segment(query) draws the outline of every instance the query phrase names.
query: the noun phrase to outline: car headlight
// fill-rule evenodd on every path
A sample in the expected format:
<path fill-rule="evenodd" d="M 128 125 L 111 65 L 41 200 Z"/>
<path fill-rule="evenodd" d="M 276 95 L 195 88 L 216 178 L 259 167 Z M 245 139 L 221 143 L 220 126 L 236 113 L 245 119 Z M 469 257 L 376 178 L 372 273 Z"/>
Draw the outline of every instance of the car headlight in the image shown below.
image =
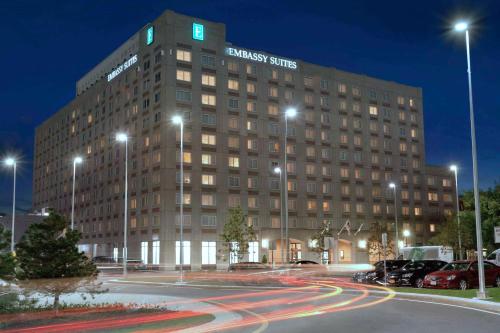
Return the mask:
<path fill-rule="evenodd" d="M 456 277 L 457 276 L 453 274 L 453 275 L 448 276 L 447 279 L 449 281 L 454 280 Z"/>
<path fill-rule="evenodd" d="M 424 278 L 425 281 L 427 281 L 431 280 L 431 277 L 428 275 L 427 274 Z"/>
<path fill-rule="evenodd" d="M 413 273 L 406 273 L 401 276 L 404 278 L 408 278 L 412 277 Z"/>

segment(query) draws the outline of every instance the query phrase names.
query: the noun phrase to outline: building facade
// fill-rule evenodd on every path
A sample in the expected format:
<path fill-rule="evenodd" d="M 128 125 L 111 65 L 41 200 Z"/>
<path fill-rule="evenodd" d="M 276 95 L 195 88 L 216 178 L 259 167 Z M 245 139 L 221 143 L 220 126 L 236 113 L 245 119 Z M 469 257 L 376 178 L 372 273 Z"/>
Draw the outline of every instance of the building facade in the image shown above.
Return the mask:
<path fill-rule="evenodd" d="M 36 129 L 33 197 L 35 209 L 50 207 L 68 216 L 71 212 L 73 157 L 84 156 L 84 163 L 76 168 L 75 224 L 83 234 L 82 247 L 92 255 L 122 256 L 123 234 L 125 146 L 114 139 L 117 132 L 128 132 L 128 255 L 172 270 L 179 262 L 180 130 L 171 121 L 172 115 L 181 114 L 184 120 L 184 215 L 185 263 L 195 269 L 227 265 L 227 254 L 223 253 L 220 236 L 230 208 L 240 206 L 257 232 L 257 240 L 249 245 L 248 261 L 260 261 L 263 255 L 280 262 L 282 214 L 281 177 L 272 170 L 283 165 L 286 150 L 290 248 L 290 258 L 320 259 L 310 238 L 327 223 L 336 233 L 349 221 L 350 231 L 341 233 L 336 255 L 329 255 L 341 262 L 367 260 L 366 250 L 359 248 L 358 241 L 368 238 L 375 221 L 394 231 L 395 205 L 391 182 L 396 184 L 396 208 L 399 230 L 410 230 L 410 244 L 424 244 L 435 232 L 445 217 L 453 212 L 454 202 L 452 174 L 445 168 L 426 166 L 425 161 L 422 91 L 418 88 L 235 46 L 226 41 L 226 25 L 166 11 L 154 21 L 148 24 L 77 82 L 75 98 Z M 294 107 L 298 116 L 287 121 L 286 149 L 284 134 L 284 110 Z"/>

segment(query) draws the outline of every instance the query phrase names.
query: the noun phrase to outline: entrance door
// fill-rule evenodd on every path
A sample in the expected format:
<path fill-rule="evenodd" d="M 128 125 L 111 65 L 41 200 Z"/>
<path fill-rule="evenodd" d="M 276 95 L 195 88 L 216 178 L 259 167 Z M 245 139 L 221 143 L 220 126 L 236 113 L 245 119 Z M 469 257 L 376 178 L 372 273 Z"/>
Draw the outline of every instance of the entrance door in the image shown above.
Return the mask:
<path fill-rule="evenodd" d="M 290 243 L 290 260 L 292 261 L 301 260 L 302 258 L 301 251 L 302 253 L 302 244 L 300 243 Z"/>

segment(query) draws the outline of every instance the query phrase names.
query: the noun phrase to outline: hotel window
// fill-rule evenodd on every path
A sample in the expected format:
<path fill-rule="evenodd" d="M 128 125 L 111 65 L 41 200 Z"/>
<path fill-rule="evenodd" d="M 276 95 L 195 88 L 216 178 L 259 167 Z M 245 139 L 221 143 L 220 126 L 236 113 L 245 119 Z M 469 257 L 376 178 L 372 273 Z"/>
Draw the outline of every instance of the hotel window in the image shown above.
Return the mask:
<path fill-rule="evenodd" d="M 323 107 L 328 107 L 329 105 L 329 98 L 326 96 L 321 96 L 320 99 L 320 105 Z"/>
<path fill-rule="evenodd" d="M 270 97 L 278 97 L 278 88 L 273 86 L 270 86 L 268 92 Z"/>
<path fill-rule="evenodd" d="M 216 125 L 216 115 L 211 113 L 203 113 L 201 116 L 201 120 L 202 124 L 207 125 Z"/>
<path fill-rule="evenodd" d="M 280 148 L 280 146 L 279 142 L 269 142 L 268 147 L 270 153 L 275 153 L 279 152 Z"/>
<path fill-rule="evenodd" d="M 443 201 L 446 202 L 452 202 L 452 196 L 450 194 L 446 193 L 444 194 L 443 195 Z"/>
<path fill-rule="evenodd" d="M 296 145 L 294 144 L 287 144 L 286 149 L 287 154 L 296 154 Z"/>
<path fill-rule="evenodd" d="M 347 86 L 345 84 L 339 83 L 338 86 L 338 92 L 341 94 L 346 94 L 347 90 Z"/>
<path fill-rule="evenodd" d="M 348 135 L 344 134 L 341 134 L 340 137 L 340 143 L 346 145 L 348 144 Z"/>
<path fill-rule="evenodd" d="M 271 71 L 270 69 L 270 78 L 274 80 L 278 80 L 278 71 L 276 69 L 272 69 Z"/>
<path fill-rule="evenodd" d="M 313 128 L 309 128 L 309 127 L 305 129 L 305 138 L 309 140 L 314 140 L 315 138 L 315 132 Z"/>
<path fill-rule="evenodd" d="M 402 215 L 405 216 L 409 216 L 410 213 L 409 208 L 408 206 L 402 206 Z"/>
<path fill-rule="evenodd" d="M 415 139 L 419 136 L 418 135 L 417 129 L 413 128 L 411 130 L 411 136 L 414 140 Z"/>
<path fill-rule="evenodd" d="M 310 105 L 314 103 L 313 95 L 309 94 L 305 94 L 304 96 L 304 100 L 305 104 L 309 104 Z"/>
<path fill-rule="evenodd" d="M 322 176 L 324 176 L 328 177 L 332 176 L 332 167 L 330 166 L 322 166 L 321 171 L 322 169 Z"/>
<path fill-rule="evenodd" d="M 241 206 L 240 196 L 238 195 L 229 195 L 228 198 L 228 206 L 232 208 L 236 207 Z"/>
<path fill-rule="evenodd" d="M 178 101 L 189 102 L 192 100 L 192 96 L 191 92 L 187 91 L 177 90 L 176 93 L 176 100 Z"/>
<path fill-rule="evenodd" d="M 353 159 L 355 163 L 362 163 L 362 152 L 360 151 L 355 151 L 353 154 Z"/>
<path fill-rule="evenodd" d="M 280 222 L 280 218 L 278 217 L 271 217 L 271 227 L 274 228 L 279 228 L 281 223 Z"/>
<path fill-rule="evenodd" d="M 215 156 L 210 154 L 202 154 L 201 159 L 203 165 L 215 165 Z"/>
<path fill-rule="evenodd" d="M 257 139 L 247 139 L 247 149 L 250 150 L 257 150 L 258 148 L 258 144 Z"/>
<path fill-rule="evenodd" d="M 352 94 L 355 96 L 361 96 L 360 89 L 357 87 L 353 87 L 352 90 Z"/>
<path fill-rule="evenodd" d="M 186 205 L 190 205 L 191 203 L 191 194 L 189 193 L 183 193 L 183 204 Z M 176 193 L 176 204 L 179 205 L 180 205 L 181 201 L 180 193 Z"/>
<path fill-rule="evenodd" d="M 296 210 L 297 208 L 296 199 L 289 199 L 288 202 L 288 209 L 291 210 Z"/>
<path fill-rule="evenodd" d="M 314 122 L 314 111 L 309 111 L 309 110 L 305 112 L 305 120 L 308 122 Z"/>
<path fill-rule="evenodd" d="M 257 68 L 255 64 L 247 64 L 246 67 L 246 73 L 250 75 L 256 75 L 257 73 Z"/>
<path fill-rule="evenodd" d="M 416 169 L 420 168 L 420 161 L 417 159 L 413 159 L 412 162 L 412 166 L 415 170 Z"/>
<path fill-rule="evenodd" d="M 438 201 L 438 194 L 435 192 L 428 192 L 428 200 L 431 201 Z"/>
<path fill-rule="evenodd" d="M 191 52 L 186 50 L 177 49 L 176 54 L 176 59 L 180 61 L 191 62 Z"/>
<path fill-rule="evenodd" d="M 348 178 L 349 176 L 349 169 L 347 168 L 341 168 L 340 171 L 340 176 L 343 178 Z"/>
<path fill-rule="evenodd" d="M 422 208 L 420 207 L 415 207 L 414 210 L 414 215 L 417 216 L 421 216 L 422 214 Z"/>
<path fill-rule="evenodd" d="M 321 123 L 324 124 L 330 124 L 330 114 L 326 112 L 322 112 L 321 115 L 320 120 L 321 118 Z"/>
<path fill-rule="evenodd" d="M 256 197 L 248 197 L 248 201 L 247 199 L 248 204 L 248 208 L 258 208 L 258 198 Z"/>
<path fill-rule="evenodd" d="M 410 121 L 414 123 L 418 122 L 417 121 L 417 115 L 413 113 L 411 114 L 410 115 Z"/>
<path fill-rule="evenodd" d="M 215 265 L 216 263 L 216 242 L 214 241 L 202 241 L 202 265 Z"/>
<path fill-rule="evenodd" d="M 400 152 L 406 152 L 407 150 L 407 146 L 405 142 L 400 142 L 399 146 L 400 150 Z"/>
<path fill-rule="evenodd" d="M 203 94 L 202 95 L 202 104 L 206 105 L 215 106 L 216 104 L 216 97 L 215 95 Z"/>
<path fill-rule="evenodd" d="M 354 171 L 354 178 L 358 180 L 363 178 L 363 170 L 361 169 L 356 168 Z"/>
<path fill-rule="evenodd" d="M 354 119 L 353 121 L 353 125 L 354 129 L 361 129 L 362 126 L 361 121 L 360 119 Z"/>
<path fill-rule="evenodd" d="M 344 214 L 349 214 L 351 211 L 351 204 L 348 202 L 343 202 L 342 205 L 342 210 Z"/>
<path fill-rule="evenodd" d="M 355 135 L 354 138 L 354 145 L 357 146 L 361 146 L 362 142 L 361 140 L 361 136 L 357 135 Z"/>
<path fill-rule="evenodd" d="M 232 168 L 239 168 L 239 157 L 231 156 L 229 157 L 228 158 L 228 166 Z"/>
<path fill-rule="evenodd" d="M 277 116 L 279 113 L 279 109 L 278 105 L 274 104 L 268 104 L 267 111 L 268 109 L 268 114 L 271 115 Z"/>
<path fill-rule="evenodd" d="M 304 85 L 307 87 L 312 87 L 313 85 L 313 78 L 311 77 L 304 77 Z"/>
<path fill-rule="evenodd" d="M 270 189 L 273 190 L 279 190 L 280 188 L 280 180 L 276 178 L 272 178 L 271 180 L 270 178 Z"/>
<path fill-rule="evenodd" d="M 429 224 L 429 231 L 432 233 L 436 232 L 436 225 L 434 224 Z"/>
<path fill-rule="evenodd" d="M 373 116 L 377 116 L 378 114 L 378 108 L 375 106 L 370 105 L 369 108 L 369 114 Z"/>
<path fill-rule="evenodd" d="M 248 94 L 256 94 L 256 85 L 253 83 L 247 83 L 247 89 L 246 89 Z"/>
<path fill-rule="evenodd" d="M 251 169 L 258 169 L 258 159 L 256 158 L 248 158 L 247 162 L 248 164 L 248 168 Z"/>
<path fill-rule="evenodd" d="M 237 176 L 229 176 L 228 179 L 228 183 L 229 187 L 240 187 L 240 178 Z"/>
<path fill-rule="evenodd" d="M 232 109 L 238 109 L 239 107 L 239 100 L 237 99 L 230 98 L 228 101 L 228 107 Z"/>
<path fill-rule="evenodd" d="M 239 90 L 239 82 L 236 80 L 229 79 L 228 82 L 228 89 L 233 90 Z"/>
<path fill-rule="evenodd" d="M 399 120 L 401 121 L 405 121 L 406 117 L 406 115 L 404 111 L 400 111 L 399 114 Z"/>
<path fill-rule="evenodd" d="M 215 204 L 215 195 L 213 194 L 202 194 L 201 198 L 201 202 L 202 206 L 214 206 Z"/>
<path fill-rule="evenodd" d="M 316 170 L 316 166 L 313 164 L 306 164 L 306 175 L 311 176 L 315 176 Z"/>
<path fill-rule="evenodd" d="M 228 127 L 231 129 L 235 129 L 235 130 L 239 129 L 239 119 L 236 117 L 229 117 L 228 120 Z"/>
<path fill-rule="evenodd" d="M 445 187 L 451 187 L 451 180 L 448 178 L 443 178 L 442 181 L 442 186 Z"/>
<path fill-rule="evenodd" d="M 374 204 L 372 210 L 373 214 L 376 215 L 380 215 L 381 213 L 381 205 L 379 204 Z"/>
<path fill-rule="evenodd" d="M 278 198 L 273 198 L 275 197 L 271 198 L 270 199 L 270 209 L 280 209 L 280 199 Z"/>
<path fill-rule="evenodd" d="M 306 157 L 309 158 L 315 158 L 316 156 L 316 151 L 315 147 L 311 146 L 307 146 L 306 149 Z"/>
<path fill-rule="evenodd" d="M 371 156 L 371 163 L 375 165 L 379 164 L 379 155 L 375 154 L 372 153 Z"/>
<path fill-rule="evenodd" d="M 370 137 L 370 147 L 373 149 L 377 149 L 379 144 L 379 142 L 378 138 L 376 138 L 372 137 L 371 139 Z"/>
<path fill-rule="evenodd" d="M 322 148 L 321 151 L 321 155 L 322 159 L 330 160 L 331 158 L 331 150 L 328 148 Z"/>
<path fill-rule="evenodd" d="M 249 101 L 248 103 L 247 101 L 246 108 L 247 112 L 256 112 L 257 108 L 256 107 L 256 102 L 253 102 Z"/>
<path fill-rule="evenodd" d="M 216 79 L 215 75 L 206 74 L 202 74 L 202 85 L 211 86 L 215 86 L 216 84 Z"/>
<path fill-rule="evenodd" d="M 427 185 L 430 186 L 435 186 L 436 184 L 436 177 L 430 176 L 428 177 L 427 178 Z"/>
<path fill-rule="evenodd" d="M 201 141 L 202 144 L 209 145 L 215 145 L 216 143 L 216 136 L 211 134 L 202 134 Z"/>
<path fill-rule="evenodd" d="M 402 190 L 401 193 L 401 199 L 404 200 L 409 200 L 409 194 L 408 190 Z"/>
<path fill-rule="evenodd" d="M 202 174 L 202 185 L 214 185 L 216 184 L 215 179 L 216 176 L 211 174 Z"/>
<path fill-rule="evenodd" d="M 152 244 L 152 264 L 155 265 L 159 265 L 160 261 L 160 241 L 153 241 Z"/>
<path fill-rule="evenodd" d="M 257 120 L 252 119 L 248 119 L 250 120 L 247 120 L 247 130 L 250 131 L 256 131 L 257 129 Z"/>
<path fill-rule="evenodd" d="M 178 69 L 177 72 L 177 80 L 182 81 L 191 82 L 191 72 L 187 71 L 184 71 L 180 69 Z"/>
<path fill-rule="evenodd" d="M 239 68 L 239 64 L 237 62 L 229 61 L 228 62 L 228 70 L 232 72 L 238 72 Z"/>
<path fill-rule="evenodd" d="M 134 216 L 133 215 L 130 219 L 131 228 L 136 228 L 137 226 L 137 218 Z"/>
<path fill-rule="evenodd" d="M 294 91 L 290 90 L 285 90 L 284 95 L 285 100 L 289 102 L 293 100 L 295 95 Z"/>
<path fill-rule="evenodd" d="M 333 185 L 330 183 L 322 183 L 322 193 L 325 194 L 331 194 L 333 191 Z"/>
<path fill-rule="evenodd" d="M 297 184 L 295 180 L 289 180 L 291 181 L 287 181 L 287 187 L 289 192 L 296 192 L 297 190 Z"/>
<path fill-rule="evenodd" d="M 362 203 L 356 203 L 356 213 L 359 214 L 364 214 L 364 204 Z"/>
<path fill-rule="evenodd" d="M 419 150 L 418 151 L 418 146 L 416 144 L 412 144 L 411 146 L 411 150 L 413 154 L 418 154 Z"/>
<path fill-rule="evenodd" d="M 215 67 L 216 65 L 216 61 L 215 57 L 207 55 L 203 55 L 202 53 L 201 58 L 201 62 L 202 66 Z"/>
<path fill-rule="evenodd" d="M 405 103 L 405 98 L 401 96 L 399 96 L 398 95 L 397 100 L 398 105 L 404 105 Z"/>
<path fill-rule="evenodd" d="M 307 200 L 307 210 L 316 210 L 317 208 L 317 204 L 316 200 Z"/>
<path fill-rule="evenodd" d="M 322 204 L 322 208 L 323 212 L 329 212 L 331 209 L 331 203 L 328 201 L 323 201 Z"/>
<path fill-rule="evenodd" d="M 182 242 L 183 254 L 183 265 L 190 265 L 191 253 L 191 242 L 189 241 L 184 241 Z M 176 241 L 175 243 L 176 249 L 176 253 L 175 251 L 176 257 L 176 265 L 180 265 L 180 241 Z"/>
<path fill-rule="evenodd" d="M 324 130 L 321 130 L 320 137 L 321 135 L 321 140 L 327 142 L 328 142 L 330 137 L 329 138 L 328 131 Z"/>
<path fill-rule="evenodd" d="M 284 80 L 287 82 L 293 82 L 293 74 L 289 72 L 285 72 L 284 76 Z"/>
<path fill-rule="evenodd" d="M 316 193 L 316 183 L 307 182 L 309 183 L 306 184 L 306 189 L 307 193 L 311 194 Z"/>
<path fill-rule="evenodd" d="M 320 88 L 323 90 L 327 90 L 329 86 L 328 80 L 324 79 L 321 79 L 320 84 Z"/>
<path fill-rule="evenodd" d="M 247 180 L 247 185 L 248 189 L 256 189 L 258 184 L 257 179 L 258 178 L 253 177 L 249 177 Z"/>
<path fill-rule="evenodd" d="M 416 201 L 420 201 L 421 199 L 421 192 L 416 191 L 412 194 L 414 195 L 414 200 Z"/>
<path fill-rule="evenodd" d="M 268 124 L 269 135 L 274 136 L 279 136 L 280 134 L 280 128 L 279 123 L 271 122 Z"/>

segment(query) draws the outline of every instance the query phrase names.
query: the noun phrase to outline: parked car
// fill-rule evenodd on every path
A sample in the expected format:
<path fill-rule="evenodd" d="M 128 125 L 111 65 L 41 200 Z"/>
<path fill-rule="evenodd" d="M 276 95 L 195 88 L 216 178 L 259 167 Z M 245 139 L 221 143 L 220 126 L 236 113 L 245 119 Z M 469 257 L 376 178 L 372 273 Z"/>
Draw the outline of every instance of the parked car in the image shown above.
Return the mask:
<path fill-rule="evenodd" d="M 229 271 L 250 270 L 262 270 L 271 268 L 267 265 L 259 262 L 238 262 L 240 263 L 236 263 L 230 264 L 228 269 Z"/>
<path fill-rule="evenodd" d="M 92 258 L 92 262 L 100 269 L 111 269 L 123 266 L 123 257 L 115 258 L 107 256 L 97 256 Z M 127 266 L 129 269 L 136 270 L 146 269 L 146 265 L 143 264 L 142 260 L 139 259 L 127 258 Z"/>
<path fill-rule="evenodd" d="M 391 285 L 397 286 L 408 285 L 413 286 L 419 288 L 423 288 L 424 279 L 427 274 L 434 272 L 440 269 L 448 263 L 440 260 L 414 260 L 409 262 L 401 268 L 394 271 L 388 274 L 387 282 Z"/>
<path fill-rule="evenodd" d="M 321 265 L 317 262 L 310 260 L 297 260 L 295 261 L 291 261 L 290 263 L 290 267 L 293 268 L 308 269 L 312 269 L 316 270 L 325 269 L 325 266 Z"/>
<path fill-rule="evenodd" d="M 487 261 L 492 263 L 498 266 L 500 266 L 500 249 L 497 249 L 488 255 L 486 259 Z"/>
<path fill-rule="evenodd" d="M 370 271 L 364 272 L 358 272 L 354 273 L 352 278 L 353 282 L 362 283 L 376 283 L 383 282 L 384 278 L 384 261 L 379 261 L 374 264 L 374 269 Z M 399 269 L 409 262 L 409 260 L 386 260 L 386 269 L 388 273 L 393 271 Z"/>
<path fill-rule="evenodd" d="M 452 288 L 465 290 L 465 289 L 478 286 L 478 261 L 455 261 L 448 264 L 438 271 L 426 275 L 424 281 L 424 287 L 429 288 L 441 288 L 450 289 Z M 500 288 L 500 267 L 490 262 L 484 262 L 485 284 L 495 286 Z"/>

